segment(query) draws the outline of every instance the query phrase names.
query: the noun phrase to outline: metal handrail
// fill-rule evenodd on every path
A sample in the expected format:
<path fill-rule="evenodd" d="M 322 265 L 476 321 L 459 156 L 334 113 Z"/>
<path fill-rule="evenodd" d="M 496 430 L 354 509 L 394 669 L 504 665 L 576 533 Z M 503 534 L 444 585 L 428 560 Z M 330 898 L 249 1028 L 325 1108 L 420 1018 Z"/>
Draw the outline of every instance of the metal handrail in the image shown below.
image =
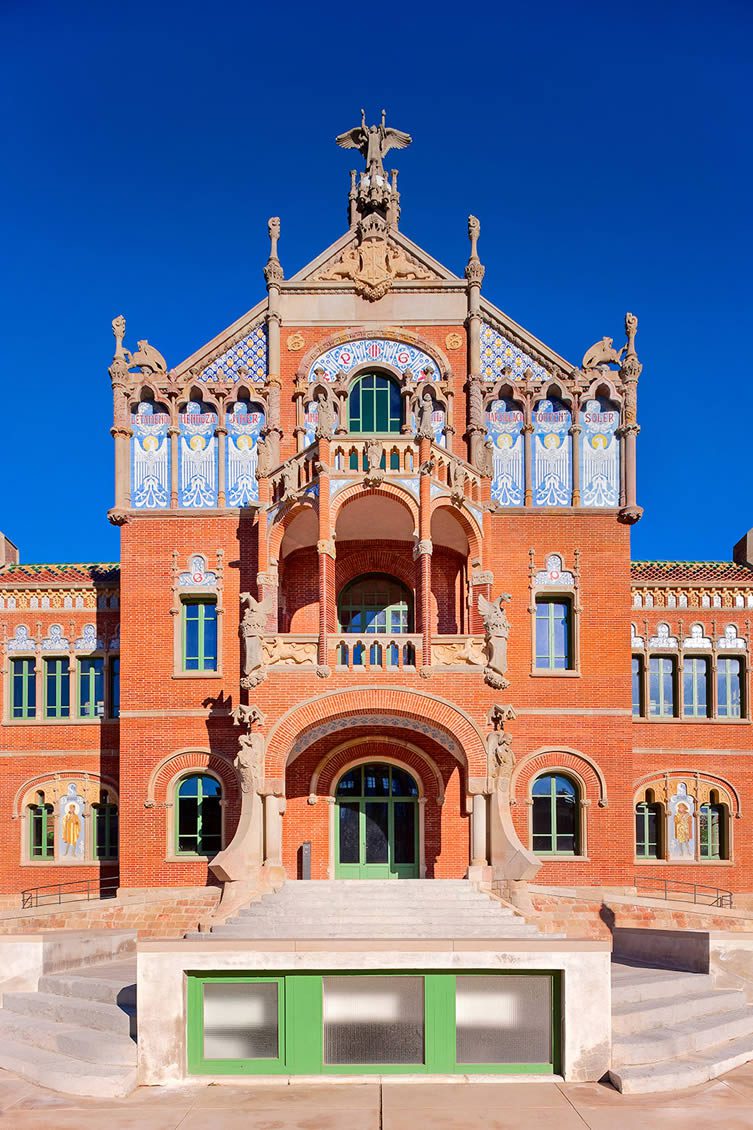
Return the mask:
<path fill-rule="evenodd" d="M 694 904 L 722 908 L 733 909 L 733 892 L 716 887 L 685 881 L 653 876 L 634 876 L 634 884 L 638 895 L 640 885 L 650 885 L 660 888 L 657 896 L 669 900 L 671 891 L 678 901 L 692 901 Z"/>
<path fill-rule="evenodd" d="M 21 891 L 22 909 L 27 909 L 57 904 L 62 906 L 64 893 L 77 894 L 82 894 L 81 900 L 66 898 L 65 902 L 82 901 L 89 901 L 115 897 L 119 884 L 119 878 L 90 878 L 41 886 Z"/>

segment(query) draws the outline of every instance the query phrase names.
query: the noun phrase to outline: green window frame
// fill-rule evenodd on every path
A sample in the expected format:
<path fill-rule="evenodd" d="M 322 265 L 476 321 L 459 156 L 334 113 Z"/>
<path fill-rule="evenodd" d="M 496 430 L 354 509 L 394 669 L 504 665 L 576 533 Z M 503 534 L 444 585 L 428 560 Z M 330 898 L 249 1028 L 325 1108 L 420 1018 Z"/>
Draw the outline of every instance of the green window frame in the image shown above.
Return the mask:
<path fill-rule="evenodd" d="M 539 596 L 535 601 L 535 668 L 541 670 L 557 671 L 573 669 L 573 659 L 572 604 L 569 598 L 560 596 Z"/>
<path fill-rule="evenodd" d="M 580 854 L 580 790 L 575 782 L 561 773 L 541 774 L 532 784 L 532 849 L 538 855 L 576 856 Z"/>
<path fill-rule="evenodd" d="M 175 850 L 177 855 L 210 857 L 218 853 L 222 846 L 222 786 L 216 778 L 206 774 L 190 774 L 180 779 L 175 786 L 176 805 L 175 834 Z"/>
<path fill-rule="evenodd" d="M 196 597 L 183 600 L 182 605 L 182 667 L 185 672 L 217 671 L 217 652 L 218 632 L 216 599 Z"/>
<path fill-rule="evenodd" d="M 44 794 L 40 793 L 36 804 L 28 805 L 27 810 L 29 825 L 29 858 L 33 860 L 54 860 L 54 811 L 52 806 L 44 802 Z"/>
<path fill-rule="evenodd" d="M 118 806 L 108 801 L 104 801 L 100 803 L 92 805 L 93 823 L 93 854 L 95 859 L 101 861 L 118 859 Z"/>
<path fill-rule="evenodd" d="M 636 832 L 635 841 L 635 852 L 637 858 L 646 859 L 660 859 L 661 815 L 661 806 L 657 804 L 643 801 L 636 804 L 635 815 Z"/>
<path fill-rule="evenodd" d="M 118 718 L 120 715 L 120 656 L 111 656 L 109 660 L 109 670 L 108 674 L 109 686 L 109 714 L 111 718 Z"/>
<path fill-rule="evenodd" d="M 15 719 L 30 719 L 36 717 L 36 667 L 34 658 L 22 658 L 11 660 L 11 683 L 12 687 L 11 716 Z"/>
<path fill-rule="evenodd" d="M 632 713 L 633 717 L 642 717 L 644 714 L 644 664 L 643 657 L 634 655 L 631 662 L 632 688 Z"/>
<path fill-rule="evenodd" d="M 725 806 L 718 804 L 702 804 L 699 811 L 699 836 L 700 856 L 701 860 L 721 860 L 727 858 L 726 843 L 726 818 Z"/>
<path fill-rule="evenodd" d="M 99 657 L 79 659 L 78 664 L 78 715 L 82 718 L 100 718 L 104 716 L 104 659 Z"/>
<path fill-rule="evenodd" d="M 683 717 L 705 718 L 709 717 L 711 701 L 710 690 L 710 662 L 708 657 L 696 656 L 684 656 L 683 661 Z"/>
<path fill-rule="evenodd" d="M 338 600 L 338 623 L 340 632 L 351 634 L 405 634 L 413 631 L 413 602 L 412 595 L 405 585 L 388 575 L 380 574 L 366 574 L 356 578 L 343 587 Z"/>
<path fill-rule="evenodd" d="M 399 434 L 402 426 L 402 399 L 398 383 L 391 378 L 379 373 L 365 373 L 355 381 L 351 388 L 348 401 L 349 413 L 349 431 L 353 433 L 366 434 Z"/>
<path fill-rule="evenodd" d="M 193 971 L 187 972 L 187 1064 L 189 1074 L 206 1075 L 302 1074 L 323 1076 L 393 1074 L 553 1074 L 560 1070 L 560 1042 L 561 976 L 557 971 L 537 970 L 505 973 L 494 970 L 466 970 L 458 974 L 447 971 L 402 970 L 398 971 L 368 970 L 357 971 L 326 970 L 301 974 L 284 971 L 278 974 L 208 973 Z M 399 979 L 421 978 L 423 991 L 423 1063 L 325 1063 L 324 1036 L 324 984 L 327 977 L 352 978 L 356 989 L 358 977 Z M 548 1024 L 548 1063 L 458 1063 L 458 1031 L 456 1012 L 459 979 L 466 983 L 474 977 L 494 977 L 502 988 L 506 979 L 522 977 L 549 981 L 544 990 Z M 206 985 L 277 985 L 277 1056 L 253 1059 L 205 1058 L 204 999 Z"/>
<path fill-rule="evenodd" d="M 744 673 L 744 665 L 742 659 L 722 657 L 717 660 L 717 712 L 719 717 L 726 718 L 742 718 L 744 705 L 743 699 Z"/>
<path fill-rule="evenodd" d="M 651 717 L 669 718 L 676 717 L 676 701 L 677 667 L 675 658 L 671 656 L 652 656 L 649 660 L 649 712 Z"/>
<path fill-rule="evenodd" d="M 70 717 L 70 662 L 68 658 L 46 658 L 44 662 L 45 718 L 52 719 L 66 719 Z"/>

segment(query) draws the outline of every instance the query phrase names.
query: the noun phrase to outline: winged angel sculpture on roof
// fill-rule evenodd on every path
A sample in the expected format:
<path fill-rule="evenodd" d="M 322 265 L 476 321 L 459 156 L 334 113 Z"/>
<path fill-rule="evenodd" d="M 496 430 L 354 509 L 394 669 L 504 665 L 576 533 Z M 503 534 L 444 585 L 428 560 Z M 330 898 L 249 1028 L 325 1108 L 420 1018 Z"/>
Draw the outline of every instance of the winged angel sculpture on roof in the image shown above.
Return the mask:
<path fill-rule="evenodd" d="M 383 159 L 391 149 L 405 149 L 411 144 L 412 138 L 408 133 L 386 126 L 386 110 L 381 111 L 381 123 L 378 125 L 366 126 L 365 111 L 361 108 L 362 120 L 360 125 L 336 137 L 336 143 L 343 149 L 358 149 L 366 160 L 367 174 L 384 176 Z"/>

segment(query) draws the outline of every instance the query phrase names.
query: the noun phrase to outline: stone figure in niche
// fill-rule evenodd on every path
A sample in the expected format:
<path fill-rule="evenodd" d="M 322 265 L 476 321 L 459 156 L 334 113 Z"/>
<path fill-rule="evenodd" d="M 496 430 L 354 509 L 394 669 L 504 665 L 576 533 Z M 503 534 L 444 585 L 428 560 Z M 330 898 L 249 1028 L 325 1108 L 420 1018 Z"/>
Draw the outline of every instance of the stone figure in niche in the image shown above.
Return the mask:
<path fill-rule="evenodd" d="M 494 601 L 487 600 L 483 595 L 479 595 L 478 606 L 484 625 L 487 662 L 484 672 L 485 682 L 496 689 L 503 689 L 509 685 L 509 681 L 504 678 L 507 668 L 507 642 L 509 635 L 510 625 L 503 605 L 511 598 L 511 594 L 503 593 Z"/>
<path fill-rule="evenodd" d="M 234 763 L 240 778 L 242 793 L 259 793 L 263 782 L 264 772 L 265 739 L 263 734 L 258 732 L 242 734 L 239 739 L 239 747 Z"/>
<path fill-rule="evenodd" d="M 462 464 L 456 464 L 453 469 L 452 478 L 451 500 L 457 506 L 462 506 L 464 502 L 465 498 L 466 485 L 468 481 L 468 476 L 466 471 Z"/>
<path fill-rule="evenodd" d="M 422 393 L 419 403 L 417 415 L 417 438 L 423 438 L 434 439 L 434 432 L 432 420 L 432 416 L 434 411 L 434 402 L 430 390 L 426 387 Z"/>
<path fill-rule="evenodd" d="M 286 502 L 294 500 L 297 495 L 299 483 L 299 473 L 298 466 L 294 461 L 290 461 L 283 465 L 281 474 L 282 488 L 282 501 Z"/>
<path fill-rule="evenodd" d="M 333 439 L 338 421 L 338 413 L 337 406 L 332 395 L 329 390 L 319 386 L 315 394 L 315 401 L 317 408 L 317 420 L 315 428 L 315 438 Z"/>
<path fill-rule="evenodd" d="M 240 635 L 243 643 L 242 686 L 251 687 L 258 685 L 266 676 L 262 643 L 266 621 L 269 609 L 265 601 L 257 600 L 247 592 L 241 594 L 240 599 L 244 611 L 240 626 Z"/>
<path fill-rule="evenodd" d="M 622 356 L 625 351 L 625 346 L 618 351 L 613 348 L 613 339 L 609 337 L 603 337 L 600 341 L 594 344 L 584 355 L 582 362 L 582 369 L 591 369 L 599 367 L 605 367 L 612 363 L 620 365 L 622 360 Z"/>
<path fill-rule="evenodd" d="M 366 442 L 365 449 L 367 472 L 365 478 L 366 485 L 374 486 L 380 484 L 384 477 L 384 471 L 380 466 L 383 455 L 383 446 L 382 442 L 376 439 L 371 439 Z"/>

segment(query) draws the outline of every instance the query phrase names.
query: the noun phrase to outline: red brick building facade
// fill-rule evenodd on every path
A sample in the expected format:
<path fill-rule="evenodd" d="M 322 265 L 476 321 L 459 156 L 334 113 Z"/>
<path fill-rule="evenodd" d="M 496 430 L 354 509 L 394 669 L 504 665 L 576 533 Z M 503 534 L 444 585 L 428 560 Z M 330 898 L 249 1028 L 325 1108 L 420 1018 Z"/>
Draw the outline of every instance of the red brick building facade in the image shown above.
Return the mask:
<path fill-rule="evenodd" d="M 120 565 L 20 565 L 9 542 L 0 569 L 0 635 L 3 657 L 0 895 L 11 904 L 22 889 L 105 877 L 125 888 L 180 888 L 228 881 L 240 887 L 295 878 L 494 875 L 498 881 L 632 885 L 636 874 L 748 890 L 753 844 L 743 798 L 751 794 L 750 630 L 753 572 L 747 539 L 737 547 L 734 563 L 630 562 L 630 527 L 636 520 L 637 320 L 628 314 L 623 349 L 603 338 L 575 368 L 482 297 L 477 220 L 469 218 L 470 256 L 462 276 L 449 271 L 401 233 L 397 187 L 378 162 L 351 180 L 349 231 L 289 280 L 278 259 L 279 221 L 271 220 L 266 299 L 174 369 L 145 341 L 132 353 L 124 348 L 125 320 L 114 319 L 113 384 L 116 499 L 109 518 L 121 527 Z"/>

